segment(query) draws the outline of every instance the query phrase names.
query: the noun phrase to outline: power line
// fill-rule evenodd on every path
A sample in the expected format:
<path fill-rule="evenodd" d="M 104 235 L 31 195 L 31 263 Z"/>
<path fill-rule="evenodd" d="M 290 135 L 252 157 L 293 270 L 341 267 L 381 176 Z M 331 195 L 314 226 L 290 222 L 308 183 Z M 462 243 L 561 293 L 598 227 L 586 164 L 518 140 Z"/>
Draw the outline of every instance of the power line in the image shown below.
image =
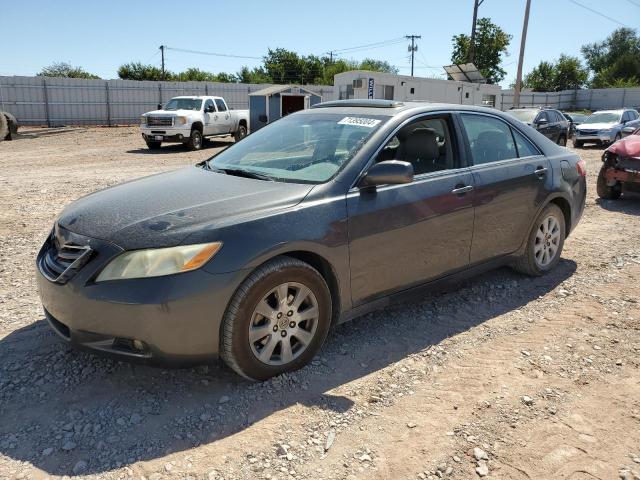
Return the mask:
<path fill-rule="evenodd" d="M 247 56 L 231 54 L 227 54 L 214 52 L 209 52 L 194 50 L 178 48 L 174 47 L 164 46 L 165 49 L 175 51 L 186 53 L 214 56 L 230 58 L 251 59 L 255 59 L 260 60 L 264 57 Z"/>
<path fill-rule="evenodd" d="M 626 0 L 630 3 L 635 6 L 640 7 L 640 3 L 635 2 L 637 1 L 631 0 Z"/>
<path fill-rule="evenodd" d="M 625 24 L 613 18 L 608 16 L 605 14 L 580 3 L 575 0 L 568 0 L 572 3 L 592 12 L 593 13 L 620 25 L 624 27 L 628 27 Z"/>
<path fill-rule="evenodd" d="M 399 37 L 393 39 L 372 43 L 358 46 L 341 49 L 336 49 L 332 51 L 335 53 L 345 52 L 347 51 L 364 50 L 369 49 L 378 48 L 403 42 L 405 37 Z"/>

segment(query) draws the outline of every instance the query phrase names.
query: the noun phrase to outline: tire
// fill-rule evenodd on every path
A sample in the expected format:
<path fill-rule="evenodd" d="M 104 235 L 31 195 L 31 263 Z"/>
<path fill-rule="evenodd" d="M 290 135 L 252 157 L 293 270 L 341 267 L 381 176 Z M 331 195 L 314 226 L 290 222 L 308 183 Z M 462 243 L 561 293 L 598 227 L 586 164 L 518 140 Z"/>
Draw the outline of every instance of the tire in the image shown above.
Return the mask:
<path fill-rule="evenodd" d="M 322 346 L 329 330 L 332 313 L 331 295 L 326 283 L 320 273 L 308 264 L 293 258 L 283 256 L 276 258 L 257 268 L 238 288 L 229 304 L 221 325 L 220 356 L 228 366 L 241 376 L 254 381 L 263 381 L 274 376 L 299 369 L 309 363 Z M 286 283 L 286 301 L 291 305 L 282 305 L 278 293 Z M 298 324 L 294 321 L 305 314 L 314 315 L 315 302 L 315 316 L 309 320 L 300 320 Z M 286 352 L 285 345 L 290 347 L 290 359 L 285 361 Z M 295 311 L 294 303 L 299 300 L 298 295 L 304 298 Z M 256 311 L 260 308 L 269 314 L 269 319 Z M 255 332 L 252 340 L 250 334 L 251 327 Z M 303 287 L 309 289 L 307 295 Z"/>
<path fill-rule="evenodd" d="M 0 112 L 0 141 L 7 140 L 10 135 L 9 124 L 8 120 L 6 116 Z"/>
<path fill-rule="evenodd" d="M 600 198 L 605 199 L 611 200 L 615 200 L 619 199 L 622 193 L 622 186 L 620 182 L 617 182 L 616 185 L 612 186 L 607 185 L 607 182 L 605 177 L 605 173 L 607 169 L 607 166 L 603 164 L 598 175 L 597 182 L 597 193 Z"/>
<path fill-rule="evenodd" d="M 574 149 L 575 148 L 582 148 L 583 144 L 583 142 L 574 139 L 573 142 Z"/>
<path fill-rule="evenodd" d="M 194 151 L 202 149 L 203 143 L 203 138 L 202 133 L 199 129 L 195 128 L 191 130 L 191 133 L 189 139 L 186 143 L 187 148 L 192 151 Z"/>
<path fill-rule="evenodd" d="M 563 135 L 561 135 L 558 140 L 558 145 L 561 146 L 565 147 L 567 143 L 567 140 L 565 136 Z"/>
<path fill-rule="evenodd" d="M 525 252 L 513 265 L 516 270 L 531 276 L 540 276 L 552 270 L 560 260 L 566 234 L 566 227 L 563 211 L 556 205 L 552 203 L 546 206 L 537 218 L 527 240 Z M 550 225 L 547 220 L 550 218 L 554 219 L 553 228 L 546 232 L 542 229 Z M 553 249 L 551 258 L 543 256 L 545 249 L 550 255 Z M 543 246 L 546 239 L 548 247 Z"/>
<path fill-rule="evenodd" d="M 238 142 L 244 138 L 247 134 L 247 127 L 242 124 L 238 126 L 238 128 L 234 134 L 234 138 L 235 142 Z"/>
<path fill-rule="evenodd" d="M 157 141 L 146 141 L 147 147 L 151 150 L 157 150 L 161 148 L 161 142 Z"/>

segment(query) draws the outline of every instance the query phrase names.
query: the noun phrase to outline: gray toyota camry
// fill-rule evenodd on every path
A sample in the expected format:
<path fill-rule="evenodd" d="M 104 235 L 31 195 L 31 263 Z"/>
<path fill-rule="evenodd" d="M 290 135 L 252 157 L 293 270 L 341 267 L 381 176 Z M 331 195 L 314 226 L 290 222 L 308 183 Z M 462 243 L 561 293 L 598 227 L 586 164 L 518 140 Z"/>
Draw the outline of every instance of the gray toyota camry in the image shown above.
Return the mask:
<path fill-rule="evenodd" d="M 257 381 L 303 367 L 319 351 L 331 326 L 441 283 L 506 264 L 530 275 L 543 275 L 559 262 L 564 241 L 582 216 L 586 193 L 585 166 L 579 157 L 520 122 L 495 110 L 471 106 L 383 101 L 348 100 L 324 103 L 278 120 L 198 165 L 133 181 L 86 196 L 64 208 L 37 257 L 38 285 L 47 321 L 63 340 L 78 347 L 130 359 L 167 364 L 192 364 L 220 357 L 238 374 Z"/>

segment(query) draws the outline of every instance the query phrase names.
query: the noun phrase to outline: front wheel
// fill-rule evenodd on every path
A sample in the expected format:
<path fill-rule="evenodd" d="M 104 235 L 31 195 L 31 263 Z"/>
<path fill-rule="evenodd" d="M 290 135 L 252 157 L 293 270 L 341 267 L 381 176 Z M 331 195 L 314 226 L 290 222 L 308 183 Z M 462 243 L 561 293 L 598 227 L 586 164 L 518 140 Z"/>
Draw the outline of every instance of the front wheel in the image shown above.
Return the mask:
<path fill-rule="evenodd" d="M 186 143 L 188 149 L 193 151 L 201 149 L 203 144 L 203 139 L 202 132 L 199 130 L 194 128 L 191 132 L 189 139 Z"/>
<path fill-rule="evenodd" d="M 582 141 L 576 140 L 574 138 L 573 144 L 574 148 L 582 148 L 583 144 L 583 142 Z"/>
<path fill-rule="evenodd" d="M 157 141 L 146 141 L 146 143 L 147 147 L 151 150 L 156 150 L 161 148 L 161 142 Z"/>
<path fill-rule="evenodd" d="M 614 185 L 610 186 L 607 184 L 607 180 L 605 175 L 608 167 L 604 164 L 603 164 L 598 175 L 597 182 L 597 193 L 600 198 L 605 199 L 610 199 L 614 200 L 619 199 L 622 193 L 622 187 L 620 182 L 616 182 Z"/>
<path fill-rule="evenodd" d="M 226 311 L 221 327 L 220 355 L 227 365 L 246 379 L 262 381 L 274 376 L 301 368 L 313 358 L 323 344 L 329 329 L 332 310 L 331 295 L 325 281 L 318 271 L 306 263 L 296 259 L 282 256 L 274 259 L 255 270 L 236 291 Z"/>
<path fill-rule="evenodd" d="M 243 139 L 247 134 L 247 128 L 243 125 L 239 125 L 238 128 L 234 134 L 235 143 Z"/>
<path fill-rule="evenodd" d="M 516 270 L 531 276 L 541 276 L 554 268 L 559 262 L 563 247 L 565 236 L 565 221 L 563 212 L 556 204 L 549 204 L 543 210 L 536 220 L 533 228 L 529 236 L 524 254 L 513 265 Z"/>
<path fill-rule="evenodd" d="M 567 141 L 565 136 L 560 136 L 558 140 L 558 145 L 564 147 L 566 146 Z"/>

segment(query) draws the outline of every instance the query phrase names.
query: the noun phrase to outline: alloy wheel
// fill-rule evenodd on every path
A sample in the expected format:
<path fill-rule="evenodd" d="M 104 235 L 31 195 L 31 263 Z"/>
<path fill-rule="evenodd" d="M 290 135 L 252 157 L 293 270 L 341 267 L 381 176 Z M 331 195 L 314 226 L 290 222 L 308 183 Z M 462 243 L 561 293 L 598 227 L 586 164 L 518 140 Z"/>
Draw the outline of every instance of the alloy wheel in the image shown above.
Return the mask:
<path fill-rule="evenodd" d="M 312 341 L 317 330 L 319 318 L 318 302 L 314 293 L 305 285 L 295 282 L 288 282 L 279 285 L 269 291 L 258 303 L 254 309 L 249 327 L 249 340 L 252 352 L 259 361 L 268 365 L 281 365 L 289 363 L 302 354 Z"/>
<path fill-rule="evenodd" d="M 537 265 L 542 268 L 547 267 L 555 258 L 558 252 L 560 241 L 561 230 L 559 220 L 553 215 L 549 215 L 543 219 L 537 230 L 534 245 L 534 254 Z"/>

